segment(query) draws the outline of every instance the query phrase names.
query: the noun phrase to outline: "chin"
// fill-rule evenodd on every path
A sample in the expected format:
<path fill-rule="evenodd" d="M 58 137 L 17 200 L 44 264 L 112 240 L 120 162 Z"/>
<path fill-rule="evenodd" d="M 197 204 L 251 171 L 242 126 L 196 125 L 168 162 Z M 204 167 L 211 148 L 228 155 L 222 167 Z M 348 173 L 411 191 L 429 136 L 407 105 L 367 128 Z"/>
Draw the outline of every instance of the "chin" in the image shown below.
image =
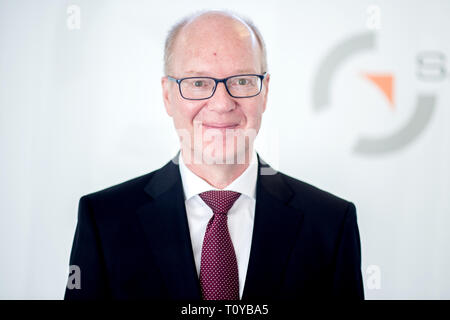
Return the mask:
<path fill-rule="evenodd" d="M 228 145 L 224 144 L 219 146 L 216 146 L 212 144 L 208 144 L 203 150 L 202 154 L 203 162 L 206 164 L 243 164 L 247 162 L 246 156 L 248 149 L 243 145 L 240 146 L 235 144 L 233 145 Z"/>

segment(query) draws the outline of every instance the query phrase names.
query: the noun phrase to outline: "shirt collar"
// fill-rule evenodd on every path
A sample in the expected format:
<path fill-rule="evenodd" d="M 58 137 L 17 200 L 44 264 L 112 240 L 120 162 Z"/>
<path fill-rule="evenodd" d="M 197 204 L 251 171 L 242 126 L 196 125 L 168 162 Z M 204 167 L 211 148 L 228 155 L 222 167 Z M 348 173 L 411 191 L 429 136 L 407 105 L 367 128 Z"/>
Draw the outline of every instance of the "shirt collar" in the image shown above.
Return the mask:
<path fill-rule="evenodd" d="M 206 191 L 215 190 L 228 190 L 240 193 L 256 200 L 256 188 L 258 165 L 256 152 L 253 149 L 251 161 L 249 165 L 242 174 L 229 185 L 223 189 L 217 189 L 191 171 L 185 164 L 181 155 L 181 151 L 179 154 L 179 168 L 183 186 L 185 200 L 188 200 L 194 196 Z"/>

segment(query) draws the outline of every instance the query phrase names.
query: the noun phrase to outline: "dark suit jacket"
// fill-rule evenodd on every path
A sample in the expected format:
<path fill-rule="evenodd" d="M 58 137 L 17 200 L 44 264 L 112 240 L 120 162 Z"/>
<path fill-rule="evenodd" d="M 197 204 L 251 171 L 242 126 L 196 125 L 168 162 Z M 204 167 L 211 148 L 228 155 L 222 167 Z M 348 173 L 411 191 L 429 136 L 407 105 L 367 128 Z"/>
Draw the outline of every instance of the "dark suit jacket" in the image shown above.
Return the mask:
<path fill-rule="evenodd" d="M 69 263 L 80 267 L 81 289 L 66 289 L 65 299 L 136 299 L 191 300 L 201 299 L 201 293 L 192 250 L 179 167 L 170 160 L 164 167 L 148 174 L 82 197 L 79 203 L 78 221 Z M 254 227 L 249 263 L 242 300 L 278 300 L 328 298 L 351 299 L 364 299 L 361 269 L 360 241 L 354 204 L 281 173 L 266 175 L 270 168 L 259 158 Z"/>

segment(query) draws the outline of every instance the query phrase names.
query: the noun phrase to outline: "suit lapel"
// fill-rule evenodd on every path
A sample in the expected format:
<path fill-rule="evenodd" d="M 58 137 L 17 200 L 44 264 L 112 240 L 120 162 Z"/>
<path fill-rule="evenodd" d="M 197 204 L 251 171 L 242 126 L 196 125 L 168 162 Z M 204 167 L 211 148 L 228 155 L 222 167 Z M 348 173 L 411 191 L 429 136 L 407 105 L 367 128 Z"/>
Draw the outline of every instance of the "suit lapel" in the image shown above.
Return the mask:
<path fill-rule="evenodd" d="M 254 225 L 250 255 L 243 295 L 242 299 L 244 300 L 272 297 L 276 296 L 278 290 L 282 282 L 285 269 L 301 223 L 303 219 L 303 214 L 288 205 L 293 196 L 293 192 L 286 183 L 281 176 L 268 166 L 258 157 L 259 161 Z"/>
<path fill-rule="evenodd" d="M 179 300 L 201 299 L 201 293 L 194 259 L 184 201 L 182 184 L 178 166 L 171 161 L 155 173 L 144 190 L 153 198 L 138 210 L 138 215 L 148 240 L 152 253 L 155 257 L 172 299 Z"/>

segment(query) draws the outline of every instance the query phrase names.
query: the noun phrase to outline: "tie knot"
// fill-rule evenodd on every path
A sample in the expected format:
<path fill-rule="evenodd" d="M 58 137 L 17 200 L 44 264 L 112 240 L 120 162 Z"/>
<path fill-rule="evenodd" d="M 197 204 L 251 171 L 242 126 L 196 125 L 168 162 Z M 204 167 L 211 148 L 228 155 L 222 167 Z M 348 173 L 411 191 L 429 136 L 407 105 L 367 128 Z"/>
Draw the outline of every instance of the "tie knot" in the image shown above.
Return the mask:
<path fill-rule="evenodd" d="M 214 214 L 219 213 L 223 214 L 227 214 L 229 210 L 233 205 L 236 200 L 238 199 L 241 194 L 237 192 L 226 190 L 213 190 L 209 191 L 198 194 L 204 202 L 211 208 Z"/>

